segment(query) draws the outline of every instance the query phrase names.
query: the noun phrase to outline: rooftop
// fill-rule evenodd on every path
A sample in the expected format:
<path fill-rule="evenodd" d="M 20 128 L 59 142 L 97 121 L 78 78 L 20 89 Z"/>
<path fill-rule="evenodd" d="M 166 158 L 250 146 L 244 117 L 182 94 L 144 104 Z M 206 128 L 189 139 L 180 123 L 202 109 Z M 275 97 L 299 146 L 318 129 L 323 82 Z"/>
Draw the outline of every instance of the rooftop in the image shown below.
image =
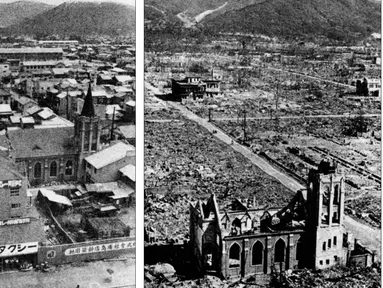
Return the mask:
<path fill-rule="evenodd" d="M 135 147 L 129 144 L 127 144 L 123 142 L 119 142 L 105 149 L 95 153 L 92 155 L 85 158 L 86 161 L 95 168 L 99 169 L 120 160 L 128 156 L 131 151 L 130 155 L 134 156 L 135 152 Z"/>
<path fill-rule="evenodd" d="M 72 206 L 72 204 L 68 198 L 64 196 L 58 194 L 52 190 L 42 188 L 38 190 L 40 191 L 39 192 L 51 202 L 53 202 L 69 206 Z"/>
<path fill-rule="evenodd" d="M 20 53 L 34 53 L 32 54 L 41 53 L 63 53 L 63 52 L 62 48 L 42 48 L 35 47 L 31 48 L 0 48 L 0 54 L 3 53 L 7 53 L 7 54 L 11 53 L 15 54 Z"/>
<path fill-rule="evenodd" d="M 76 149 L 73 143 L 74 131 L 72 127 L 66 127 L 64 128 L 29 129 L 23 129 L 8 131 L 8 136 L 13 148 L 11 152 L 15 158 L 22 158 L 43 157 L 57 155 L 76 154 Z"/>
<path fill-rule="evenodd" d="M 126 176 L 130 179 L 135 182 L 135 165 L 129 164 L 125 166 L 119 170 L 124 176 Z"/>

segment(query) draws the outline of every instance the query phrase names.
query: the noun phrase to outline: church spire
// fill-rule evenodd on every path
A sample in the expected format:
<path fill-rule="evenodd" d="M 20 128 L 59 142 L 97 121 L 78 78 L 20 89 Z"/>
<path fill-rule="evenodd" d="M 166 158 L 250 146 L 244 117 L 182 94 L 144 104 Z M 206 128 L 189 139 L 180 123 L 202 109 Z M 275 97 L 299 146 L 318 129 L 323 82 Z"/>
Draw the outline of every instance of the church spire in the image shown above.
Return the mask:
<path fill-rule="evenodd" d="M 84 105 L 81 114 L 81 116 L 83 116 L 91 118 L 95 116 L 95 111 L 94 109 L 92 96 L 91 89 L 91 82 L 89 82 L 89 86 L 87 94 L 85 98 Z"/>

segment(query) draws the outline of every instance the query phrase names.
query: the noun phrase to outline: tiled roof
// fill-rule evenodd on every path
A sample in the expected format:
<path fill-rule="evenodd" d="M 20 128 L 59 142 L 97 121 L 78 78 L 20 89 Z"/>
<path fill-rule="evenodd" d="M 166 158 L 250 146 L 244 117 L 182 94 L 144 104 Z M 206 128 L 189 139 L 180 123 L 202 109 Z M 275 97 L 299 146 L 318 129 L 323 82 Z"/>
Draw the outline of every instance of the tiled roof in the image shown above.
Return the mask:
<path fill-rule="evenodd" d="M 45 234 L 43 228 L 43 223 L 38 219 L 31 219 L 33 220 L 29 223 L 14 225 L 6 225 L 0 227 L 0 243 L 4 245 L 9 244 L 15 244 L 33 242 L 39 242 L 45 240 Z"/>
<path fill-rule="evenodd" d="M 135 147 L 129 144 L 127 144 L 123 142 L 118 142 L 118 143 L 98 152 L 97 152 L 92 155 L 85 158 L 86 161 L 94 167 L 94 168 L 99 169 L 120 160 L 130 155 L 129 151 L 130 152 L 134 155 L 135 151 Z"/>
<path fill-rule="evenodd" d="M 62 155 L 75 154 L 76 150 L 73 139 L 74 135 L 74 129 L 71 127 L 66 128 L 34 129 L 25 129 L 10 131 L 7 133 L 13 148 L 12 153 L 15 158 L 22 158 L 41 157 Z"/>
<path fill-rule="evenodd" d="M 18 171 L 18 170 L 15 164 L 6 159 L 2 157 L 0 157 L 0 181 L 22 179 L 23 177 Z"/>

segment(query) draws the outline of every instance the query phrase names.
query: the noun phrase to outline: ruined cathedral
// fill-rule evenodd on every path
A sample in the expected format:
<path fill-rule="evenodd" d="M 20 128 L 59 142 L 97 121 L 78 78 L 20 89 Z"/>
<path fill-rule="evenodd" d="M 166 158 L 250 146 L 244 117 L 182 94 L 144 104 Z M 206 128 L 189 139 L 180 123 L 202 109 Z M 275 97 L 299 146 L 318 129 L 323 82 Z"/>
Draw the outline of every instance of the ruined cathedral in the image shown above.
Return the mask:
<path fill-rule="evenodd" d="M 351 234 L 347 233 L 343 225 L 344 211 L 345 188 L 344 175 L 337 170 L 335 164 L 327 161 L 322 161 L 317 169 L 311 169 L 308 176 L 307 189 L 298 191 L 286 207 L 265 209 L 257 206 L 255 200 L 246 200 L 234 199 L 228 212 L 219 209 L 215 195 L 211 196 L 206 203 L 199 202 L 190 205 L 190 236 L 192 248 L 193 262 L 201 274 L 211 273 L 227 278 L 254 275 L 259 282 L 267 282 L 273 272 L 280 272 L 290 269 L 310 268 L 317 269 L 322 269 L 336 265 L 344 265 L 373 262 L 374 254 L 361 246 L 355 247 Z"/>

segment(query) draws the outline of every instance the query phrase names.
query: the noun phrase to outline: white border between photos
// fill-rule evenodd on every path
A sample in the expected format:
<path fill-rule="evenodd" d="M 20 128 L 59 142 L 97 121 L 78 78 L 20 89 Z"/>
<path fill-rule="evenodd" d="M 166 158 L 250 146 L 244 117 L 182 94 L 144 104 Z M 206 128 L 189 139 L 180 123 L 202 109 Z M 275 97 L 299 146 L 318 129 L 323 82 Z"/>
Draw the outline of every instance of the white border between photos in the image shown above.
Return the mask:
<path fill-rule="evenodd" d="M 144 0 L 136 0 L 136 79 L 136 287 L 144 287 Z"/>

